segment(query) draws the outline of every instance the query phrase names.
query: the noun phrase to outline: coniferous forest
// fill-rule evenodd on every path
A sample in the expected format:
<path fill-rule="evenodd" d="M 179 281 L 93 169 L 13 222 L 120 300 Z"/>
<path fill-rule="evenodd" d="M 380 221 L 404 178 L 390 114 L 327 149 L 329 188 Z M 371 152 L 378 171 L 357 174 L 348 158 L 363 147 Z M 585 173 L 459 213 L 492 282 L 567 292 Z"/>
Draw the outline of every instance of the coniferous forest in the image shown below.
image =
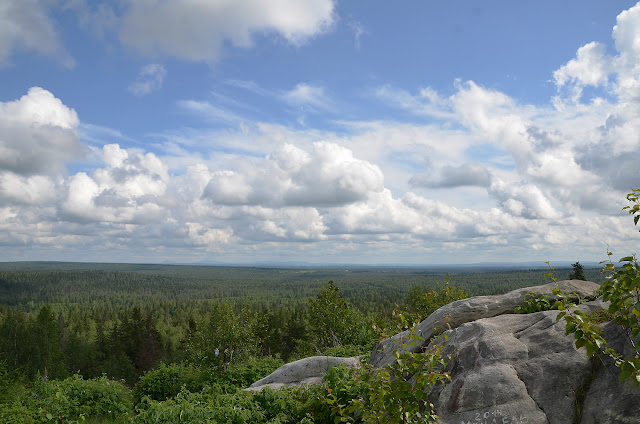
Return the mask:
<path fill-rule="evenodd" d="M 0 265 L 0 388 L 0 422 L 30 423 L 51 422 L 167 422 L 308 423 L 341 422 L 331 401 L 332 385 L 357 390 L 356 386 L 343 383 L 351 375 L 342 369 L 328 374 L 326 386 L 252 393 L 241 390 L 287 362 L 313 355 L 351 356 L 367 355 L 382 337 L 398 331 L 450 301 L 474 295 L 493 294 L 545 283 L 546 269 L 506 270 L 468 267 L 448 270 L 437 268 L 271 268 L 151 265 L 50 263 L 4 263 Z M 586 279 L 602 282 L 599 269 L 583 269 Z M 568 278 L 571 269 L 555 270 L 557 278 Z"/>

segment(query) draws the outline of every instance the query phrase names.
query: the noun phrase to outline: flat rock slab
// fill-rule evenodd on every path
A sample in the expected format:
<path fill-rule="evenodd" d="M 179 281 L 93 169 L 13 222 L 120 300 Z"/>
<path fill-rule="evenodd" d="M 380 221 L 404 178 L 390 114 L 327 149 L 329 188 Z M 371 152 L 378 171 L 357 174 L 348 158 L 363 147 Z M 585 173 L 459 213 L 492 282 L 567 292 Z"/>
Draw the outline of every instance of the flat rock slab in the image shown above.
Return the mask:
<path fill-rule="evenodd" d="M 273 389 L 278 389 L 285 386 L 299 386 L 305 384 L 320 384 L 324 375 L 329 368 L 340 365 L 344 365 L 348 367 L 356 367 L 360 365 L 360 357 L 355 357 L 347 358 L 327 356 L 314 356 L 298 360 L 284 365 L 262 379 L 253 383 L 250 387 L 244 390 L 255 391 L 260 391 L 267 386 Z"/>

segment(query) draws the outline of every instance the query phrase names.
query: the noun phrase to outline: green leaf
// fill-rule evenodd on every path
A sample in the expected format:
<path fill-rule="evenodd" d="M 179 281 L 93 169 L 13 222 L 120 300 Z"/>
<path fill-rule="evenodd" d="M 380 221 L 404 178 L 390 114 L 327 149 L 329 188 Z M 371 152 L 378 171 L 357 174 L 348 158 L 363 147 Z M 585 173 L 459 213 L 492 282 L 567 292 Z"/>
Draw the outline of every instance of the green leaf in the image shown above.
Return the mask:
<path fill-rule="evenodd" d="M 621 371 L 619 375 L 619 382 L 622 382 L 629 378 L 631 376 L 631 372 L 629 371 Z"/>

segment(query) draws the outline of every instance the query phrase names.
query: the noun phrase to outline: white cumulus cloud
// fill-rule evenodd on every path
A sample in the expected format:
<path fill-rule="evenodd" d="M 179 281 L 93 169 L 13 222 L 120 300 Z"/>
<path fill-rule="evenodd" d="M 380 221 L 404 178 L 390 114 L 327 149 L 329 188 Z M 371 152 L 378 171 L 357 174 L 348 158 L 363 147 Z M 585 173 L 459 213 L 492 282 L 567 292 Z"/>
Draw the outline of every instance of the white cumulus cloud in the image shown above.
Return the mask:
<path fill-rule="evenodd" d="M 65 219 L 78 221 L 138 223 L 160 219 L 164 214 L 163 198 L 169 179 L 167 167 L 152 153 L 129 152 L 116 145 L 106 145 L 102 151 L 106 167 L 94 170 L 91 175 L 81 172 L 70 177 L 66 183 L 67 194 L 61 205 L 61 211 Z"/>
<path fill-rule="evenodd" d="M 223 45 L 227 43 L 239 47 L 250 47 L 256 34 L 277 34 L 292 44 L 299 44 L 327 29 L 333 22 L 334 5 L 332 0 L 310 0 L 302 2 L 295 0 L 273 0 L 269 1 L 241 0 L 228 1 L 220 0 L 129 0 L 121 23 L 120 38 L 123 43 L 147 55 L 167 55 L 191 61 L 213 63 L 219 58 Z"/>
<path fill-rule="evenodd" d="M 75 111 L 66 106 L 50 92 L 40 87 L 32 87 L 27 94 L 16 100 L 4 103 L 0 102 L 0 170 L 6 170 L 19 174 L 29 174 L 59 172 L 63 169 L 66 161 L 76 158 L 82 153 L 83 148 L 78 139 L 77 129 L 80 122 Z"/>
<path fill-rule="evenodd" d="M 384 184 L 383 173 L 378 167 L 368 162 L 354 157 L 351 150 L 333 143 L 323 142 L 314 142 L 311 149 L 307 151 L 288 143 L 277 151 L 262 160 L 251 162 L 246 161 L 240 170 L 221 173 L 213 176 L 204 192 L 204 197 L 218 204 L 239 205 L 287 206 L 338 206 L 357 201 L 366 197 L 369 193 L 382 191 Z"/>

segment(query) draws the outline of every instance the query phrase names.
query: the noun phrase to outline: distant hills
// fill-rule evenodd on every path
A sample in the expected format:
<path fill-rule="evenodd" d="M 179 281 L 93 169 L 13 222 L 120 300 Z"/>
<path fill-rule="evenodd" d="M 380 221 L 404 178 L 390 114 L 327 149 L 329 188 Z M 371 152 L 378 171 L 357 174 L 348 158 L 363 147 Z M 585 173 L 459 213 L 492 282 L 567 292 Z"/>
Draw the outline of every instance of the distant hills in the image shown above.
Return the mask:
<path fill-rule="evenodd" d="M 166 267 L 217 267 L 240 268 L 276 268 L 293 269 L 298 268 L 321 269 L 363 270 L 370 269 L 382 270 L 387 269 L 418 270 L 438 272 L 487 272 L 548 269 L 549 265 L 540 261 L 518 262 L 485 262 L 466 264 L 374 264 L 317 263 L 298 261 L 273 261 L 237 263 L 209 261 L 203 261 L 191 263 L 168 262 L 160 263 L 117 263 L 83 262 L 35 261 L 19 261 L 17 262 L 0 262 L 0 270 L 11 271 L 51 269 L 49 270 L 94 270 L 117 271 L 161 271 Z M 558 269 L 570 268 L 573 262 L 569 261 L 557 261 L 550 264 Z M 581 262 L 584 268 L 602 268 L 599 262 Z"/>

